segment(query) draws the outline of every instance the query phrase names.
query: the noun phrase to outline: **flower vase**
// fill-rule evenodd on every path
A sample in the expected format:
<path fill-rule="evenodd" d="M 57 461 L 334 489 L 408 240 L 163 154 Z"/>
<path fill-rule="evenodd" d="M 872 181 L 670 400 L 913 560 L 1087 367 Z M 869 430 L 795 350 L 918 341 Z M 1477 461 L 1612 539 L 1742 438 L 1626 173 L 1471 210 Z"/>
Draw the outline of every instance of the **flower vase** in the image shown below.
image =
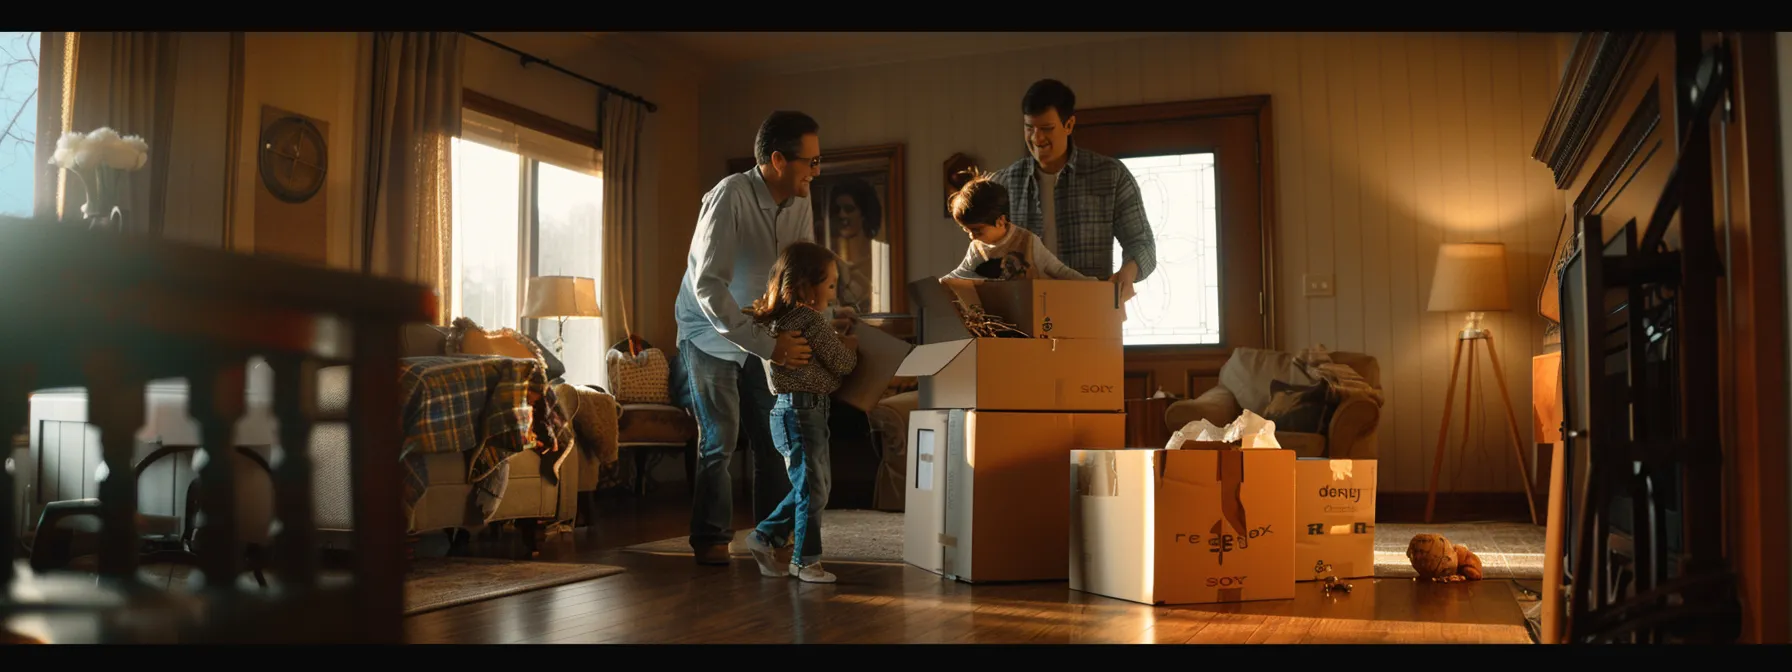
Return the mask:
<path fill-rule="evenodd" d="M 124 233 L 129 231 L 128 212 L 119 205 L 119 195 L 125 192 L 127 173 L 141 170 L 147 164 L 148 144 L 139 136 L 122 136 L 110 128 L 100 128 L 90 133 L 66 132 L 59 139 L 50 163 L 72 174 L 82 187 L 87 200 L 81 207 L 81 218 L 87 222 L 88 229 Z"/>
<path fill-rule="evenodd" d="M 88 229 L 122 233 L 126 231 L 126 215 L 121 207 L 114 205 L 108 208 L 103 206 L 96 207 L 94 201 L 90 201 L 81 207 L 83 217 L 88 223 Z"/>

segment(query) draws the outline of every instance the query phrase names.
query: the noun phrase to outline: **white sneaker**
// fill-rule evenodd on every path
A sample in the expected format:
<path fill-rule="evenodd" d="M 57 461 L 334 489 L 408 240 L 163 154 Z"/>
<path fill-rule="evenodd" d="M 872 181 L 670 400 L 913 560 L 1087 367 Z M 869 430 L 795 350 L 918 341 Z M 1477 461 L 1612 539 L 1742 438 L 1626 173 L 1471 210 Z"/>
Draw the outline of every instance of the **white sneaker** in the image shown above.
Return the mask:
<path fill-rule="evenodd" d="M 762 541 L 758 533 L 748 533 L 746 543 L 754 558 L 762 575 L 768 577 L 787 577 L 789 573 L 785 565 L 779 562 L 774 548 Z"/>
<path fill-rule="evenodd" d="M 793 562 L 789 565 L 788 574 L 804 582 L 815 583 L 836 583 L 837 577 L 833 574 L 826 571 L 819 562 L 805 566 Z"/>

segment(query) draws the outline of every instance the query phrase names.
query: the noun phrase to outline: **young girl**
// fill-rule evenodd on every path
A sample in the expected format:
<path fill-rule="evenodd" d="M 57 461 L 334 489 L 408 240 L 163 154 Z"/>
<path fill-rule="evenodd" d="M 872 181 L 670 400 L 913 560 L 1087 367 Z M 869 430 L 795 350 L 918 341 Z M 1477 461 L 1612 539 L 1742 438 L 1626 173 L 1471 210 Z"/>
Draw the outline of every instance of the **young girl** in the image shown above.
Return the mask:
<path fill-rule="evenodd" d="M 832 488 L 828 441 L 829 397 L 856 365 L 857 335 L 838 336 L 820 311 L 835 300 L 840 263 L 833 252 L 815 243 L 797 242 L 785 249 L 770 270 L 766 294 L 744 311 L 760 326 L 778 332 L 797 330 L 805 337 L 813 355 L 809 363 L 793 369 L 767 362 L 765 366 L 771 391 L 777 396 L 770 421 L 775 448 L 785 457 L 791 488 L 790 494 L 748 536 L 747 543 L 764 577 L 792 576 L 809 583 L 833 583 L 837 578 L 821 567 L 820 517 Z M 792 546 L 792 556 L 787 567 L 778 560 L 778 550 Z"/>

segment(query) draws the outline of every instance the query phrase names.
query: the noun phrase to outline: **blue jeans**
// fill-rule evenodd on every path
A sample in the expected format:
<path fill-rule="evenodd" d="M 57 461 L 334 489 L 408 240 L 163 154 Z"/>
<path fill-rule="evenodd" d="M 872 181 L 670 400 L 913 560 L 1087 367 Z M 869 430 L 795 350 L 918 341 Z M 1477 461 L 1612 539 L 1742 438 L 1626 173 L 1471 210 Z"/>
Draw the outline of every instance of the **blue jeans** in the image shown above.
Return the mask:
<path fill-rule="evenodd" d="M 829 428 L 830 400 L 826 395 L 798 392 L 778 395 L 771 417 L 773 439 L 777 449 L 785 458 L 791 490 L 778 507 L 757 526 L 756 533 L 769 545 L 781 548 L 790 537 L 796 550 L 794 554 L 804 566 L 820 560 L 822 551 L 820 520 L 831 490 L 831 468 L 829 452 Z"/>
<path fill-rule="evenodd" d="M 761 360 L 750 355 L 743 365 L 709 355 L 689 341 L 680 341 L 677 347 L 688 385 L 687 394 L 699 428 L 699 457 L 695 475 L 690 540 L 693 549 L 729 543 L 732 539 L 733 503 L 732 480 L 729 463 L 743 432 L 752 451 L 752 491 L 755 520 L 770 514 L 789 490 L 789 484 L 771 437 L 769 418 L 775 400 L 770 391 Z"/>

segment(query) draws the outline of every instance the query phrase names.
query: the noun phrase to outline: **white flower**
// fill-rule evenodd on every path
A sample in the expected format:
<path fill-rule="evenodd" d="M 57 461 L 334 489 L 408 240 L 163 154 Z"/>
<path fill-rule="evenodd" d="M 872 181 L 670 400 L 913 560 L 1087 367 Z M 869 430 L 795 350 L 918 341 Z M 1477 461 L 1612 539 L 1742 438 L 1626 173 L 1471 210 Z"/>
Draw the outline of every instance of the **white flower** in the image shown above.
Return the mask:
<path fill-rule="evenodd" d="M 121 136 L 113 129 L 103 127 L 88 133 L 69 131 L 59 139 L 50 163 L 66 170 L 74 171 L 89 170 L 103 166 L 120 170 L 133 171 L 141 169 L 147 163 L 148 153 L 147 143 L 139 136 Z"/>

